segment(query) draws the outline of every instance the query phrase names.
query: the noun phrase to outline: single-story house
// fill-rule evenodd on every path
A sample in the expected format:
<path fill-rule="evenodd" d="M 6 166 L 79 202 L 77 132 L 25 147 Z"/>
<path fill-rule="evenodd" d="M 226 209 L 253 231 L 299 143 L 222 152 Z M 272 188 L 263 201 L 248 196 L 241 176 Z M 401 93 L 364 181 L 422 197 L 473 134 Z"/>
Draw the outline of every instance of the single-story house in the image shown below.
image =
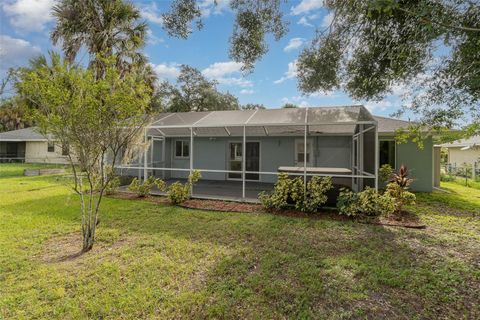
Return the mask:
<path fill-rule="evenodd" d="M 21 129 L 0 133 L 0 162 L 50 163 L 55 164 L 67 164 L 68 162 L 67 156 L 68 149 L 58 145 L 55 141 L 37 132 L 34 127 Z"/>
<path fill-rule="evenodd" d="M 360 190 L 366 186 L 379 187 L 378 168 L 385 163 L 397 168 L 402 164 L 407 165 L 413 179 L 412 190 L 429 192 L 433 190 L 434 173 L 433 144 L 431 136 L 424 143 L 424 148 L 419 150 L 414 142 L 399 144 L 394 141 L 395 130 L 409 126 L 409 122 L 400 120 L 374 116 L 364 106 L 344 106 L 338 107 L 297 108 L 171 113 L 161 114 L 146 130 L 146 139 L 150 141 L 149 148 L 135 163 L 116 167 L 121 175 L 144 177 L 152 175 L 166 179 L 168 183 L 186 178 L 191 170 L 197 169 L 202 172 L 202 178 L 193 191 L 193 196 L 209 198 L 225 198 L 239 200 L 256 200 L 260 191 L 271 189 L 281 171 L 293 176 L 301 176 L 306 180 L 312 176 L 332 176 L 334 184 Z"/>
<path fill-rule="evenodd" d="M 440 147 L 448 149 L 448 164 L 455 166 L 461 166 L 465 163 L 470 164 L 474 164 L 480 162 L 480 136 L 476 135 L 467 139 L 463 139 L 455 141 L 450 143 L 446 143 L 438 145 Z"/>

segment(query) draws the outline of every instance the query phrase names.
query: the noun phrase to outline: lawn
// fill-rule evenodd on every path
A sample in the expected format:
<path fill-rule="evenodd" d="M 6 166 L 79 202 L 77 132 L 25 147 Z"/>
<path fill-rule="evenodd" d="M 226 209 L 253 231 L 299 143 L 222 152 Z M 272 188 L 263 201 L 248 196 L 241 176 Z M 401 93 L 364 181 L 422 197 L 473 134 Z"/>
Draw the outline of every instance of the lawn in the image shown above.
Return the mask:
<path fill-rule="evenodd" d="M 480 312 L 480 191 L 451 183 L 441 185 L 451 193 L 418 194 L 418 203 L 413 209 L 429 227 L 425 230 L 386 227 L 345 221 L 277 216 L 272 214 L 224 213 L 182 209 L 178 207 L 142 201 L 107 198 L 103 204 L 97 244 L 92 251 L 80 256 L 71 256 L 81 248 L 79 204 L 61 176 L 22 177 L 22 169 L 28 165 L 1 164 L 0 172 L 0 318 L 9 319 L 162 319 L 179 318 L 266 319 L 293 318 L 343 319 L 347 318 L 454 319 L 479 319 Z"/>

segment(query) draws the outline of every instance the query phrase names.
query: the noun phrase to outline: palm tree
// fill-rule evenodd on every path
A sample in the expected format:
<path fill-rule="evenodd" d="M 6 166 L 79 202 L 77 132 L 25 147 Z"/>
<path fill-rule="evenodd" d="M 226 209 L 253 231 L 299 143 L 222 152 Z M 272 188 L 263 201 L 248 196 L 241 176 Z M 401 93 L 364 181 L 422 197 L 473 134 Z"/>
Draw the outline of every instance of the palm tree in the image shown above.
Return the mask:
<path fill-rule="evenodd" d="M 61 43 L 62 49 L 68 61 L 73 62 L 81 49 L 85 48 L 90 56 L 90 66 L 101 67 L 101 63 L 97 58 L 97 54 L 108 56 L 114 54 L 117 58 L 117 65 L 120 70 L 127 72 L 132 65 L 139 66 L 146 65 L 146 58 L 139 50 L 144 46 L 147 28 L 147 24 L 140 20 L 141 16 L 139 10 L 131 3 L 120 0 L 61 0 L 53 8 L 53 15 L 56 19 L 56 25 L 50 34 L 54 45 Z"/>

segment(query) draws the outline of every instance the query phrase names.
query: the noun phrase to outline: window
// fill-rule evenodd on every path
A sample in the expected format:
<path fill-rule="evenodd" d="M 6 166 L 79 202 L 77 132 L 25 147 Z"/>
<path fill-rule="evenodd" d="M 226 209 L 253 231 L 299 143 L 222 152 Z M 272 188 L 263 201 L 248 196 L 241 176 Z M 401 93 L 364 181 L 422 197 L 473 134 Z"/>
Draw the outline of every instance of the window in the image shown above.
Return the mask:
<path fill-rule="evenodd" d="M 389 164 L 392 168 L 395 168 L 396 164 L 396 144 L 394 140 L 383 140 L 379 141 L 379 165 L 380 167 L 385 164 Z"/>
<path fill-rule="evenodd" d="M 50 152 L 55 152 L 55 146 L 54 142 L 48 142 L 47 151 Z"/>
<path fill-rule="evenodd" d="M 175 157 L 178 158 L 188 158 L 189 156 L 189 141 L 183 140 L 179 140 L 175 141 Z"/>
<path fill-rule="evenodd" d="M 304 141 L 303 139 L 300 139 L 296 140 L 296 154 L 295 161 L 297 165 L 299 165 L 303 166 L 304 162 L 305 153 L 304 148 Z M 311 154 L 312 144 L 310 140 L 307 140 L 307 148 L 306 159 L 307 165 L 311 165 Z"/>

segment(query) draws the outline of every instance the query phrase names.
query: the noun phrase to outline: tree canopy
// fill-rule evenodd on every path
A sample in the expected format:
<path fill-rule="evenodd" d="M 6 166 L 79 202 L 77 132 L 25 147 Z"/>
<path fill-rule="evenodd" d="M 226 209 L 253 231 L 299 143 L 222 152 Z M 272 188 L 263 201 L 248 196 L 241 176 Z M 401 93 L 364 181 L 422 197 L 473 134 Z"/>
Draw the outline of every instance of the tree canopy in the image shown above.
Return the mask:
<path fill-rule="evenodd" d="M 230 93 L 223 93 L 217 90 L 217 82 L 206 79 L 199 70 L 183 64 L 180 68 L 180 73 L 177 79 L 176 85 L 170 83 L 165 81 L 160 84 L 155 97 L 157 108 L 161 108 L 166 111 L 173 112 L 200 111 L 227 110 L 239 110 L 239 104 L 238 99 Z"/>
<path fill-rule="evenodd" d="M 80 197 L 82 217 L 83 250 L 88 252 L 93 246 L 101 201 L 104 191 L 114 176 L 112 169 L 119 161 L 127 161 L 132 152 L 144 138 L 144 127 L 148 120 L 144 113 L 150 105 L 151 91 L 142 78 L 137 76 L 134 69 L 123 75 L 116 66 L 117 57 L 95 58 L 103 64 L 103 77 L 98 78 L 94 69 L 73 66 L 53 52 L 50 61 L 45 60 L 32 64 L 31 68 L 24 68 L 18 71 L 17 76 L 16 88 L 22 98 L 29 101 L 29 113 L 41 133 L 52 135 L 58 144 L 69 147 L 68 159 L 74 174 L 74 190 Z"/>

